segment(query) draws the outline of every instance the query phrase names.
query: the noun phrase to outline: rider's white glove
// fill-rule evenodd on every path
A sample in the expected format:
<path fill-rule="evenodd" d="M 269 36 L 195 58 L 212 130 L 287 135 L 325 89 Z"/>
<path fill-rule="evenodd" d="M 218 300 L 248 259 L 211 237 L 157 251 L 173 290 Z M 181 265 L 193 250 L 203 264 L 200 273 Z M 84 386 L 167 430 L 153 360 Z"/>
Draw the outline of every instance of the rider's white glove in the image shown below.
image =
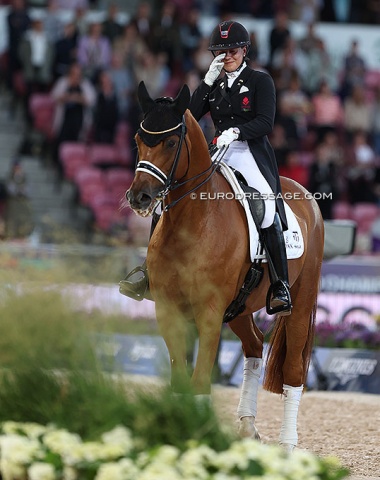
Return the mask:
<path fill-rule="evenodd" d="M 223 131 L 221 135 L 217 138 L 217 146 L 219 149 L 225 146 L 227 146 L 231 144 L 231 143 L 239 138 L 239 134 L 236 130 L 238 129 L 230 128 L 227 130 Z"/>
<path fill-rule="evenodd" d="M 209 69 L 205 76 L 204 81 L 207 85 L 212 86 L 219 76 L 222 69 L 224 65 L 224 62 L 222 61 L 226 54 L 224 53 L 217 56 L 216 56 L 210 65 Z"/>

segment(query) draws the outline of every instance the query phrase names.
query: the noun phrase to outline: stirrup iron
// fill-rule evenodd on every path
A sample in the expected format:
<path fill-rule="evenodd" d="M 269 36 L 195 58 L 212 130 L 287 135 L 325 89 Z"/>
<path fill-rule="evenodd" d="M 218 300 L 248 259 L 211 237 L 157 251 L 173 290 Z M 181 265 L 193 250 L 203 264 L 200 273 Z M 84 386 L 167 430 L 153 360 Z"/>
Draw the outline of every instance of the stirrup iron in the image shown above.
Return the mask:
<path fill-rule="evenodd" d="M 149 288 L 149 283 L 146 266 L 138 266 L 132 270 L 124 279 L 119 282 L 119 292 L 124 295 L 134 299 L 138 301 L 142 301 L 144 299 Z M 141 279 L 134 282 L 128 280 L 134 275 L 138 273 L 142 273 L 143 275 Z"/>

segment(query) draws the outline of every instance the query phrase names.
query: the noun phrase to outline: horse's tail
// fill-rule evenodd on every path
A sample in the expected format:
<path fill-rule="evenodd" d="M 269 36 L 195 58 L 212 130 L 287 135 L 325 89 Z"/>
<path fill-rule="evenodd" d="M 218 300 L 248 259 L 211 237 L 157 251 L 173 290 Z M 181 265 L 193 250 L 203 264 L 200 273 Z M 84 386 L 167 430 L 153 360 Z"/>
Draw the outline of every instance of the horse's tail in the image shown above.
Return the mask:
<path fill-rule="evenodd" d="M 269 343 L 265 373 L 263 385 L 264 389 L 274 393 L 283 393 L 283 386 L 284 382 L 283 373 L 283 367 L 285 360 L 287 346 L 286 343 L 286 322 L 288 317 L 278 315 L 276 321 Z M 302 353 L 303 363 L 303 379 L 302 383 L 305 384 L 313 348 L 317 302 L 315 302 L 311 311 L 309 321 L 309 325 L 307 339 Z"/>

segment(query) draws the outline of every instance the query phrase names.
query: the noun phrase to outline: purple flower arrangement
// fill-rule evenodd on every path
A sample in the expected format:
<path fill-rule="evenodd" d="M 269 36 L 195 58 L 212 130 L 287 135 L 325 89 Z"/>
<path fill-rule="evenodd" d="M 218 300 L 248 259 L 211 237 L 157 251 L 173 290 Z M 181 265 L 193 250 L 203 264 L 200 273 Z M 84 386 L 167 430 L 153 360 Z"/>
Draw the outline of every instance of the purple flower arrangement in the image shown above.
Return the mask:
<path fill-rule="evenodd" d="M 369 349 L 380 349 L 380 330 L 379 326 L 374 329 L 367 326 L 362 323 L 355 321 L 336 323 L 332 323 L 328 321 L 321 321 L 316 324 L 315 331 L 315 346 L 334 348 L 346 348 Z M 255 317 L 256 324 L 264 334 L 265 341 L 269 341 L 270 336 L 273 326 L 273 317 L 266 315 L 265 312 L 259 312 Z"/>
<path fill-rule="evenodd" d="M 315 333 L 315 346 L 335 348 L 348 348 L 371 349 L 380 349 L 380 331 L 370 329 L 361 323 L 354 323 L 356 322 L 333 324 L 328 321 L 317 323 Z"/>

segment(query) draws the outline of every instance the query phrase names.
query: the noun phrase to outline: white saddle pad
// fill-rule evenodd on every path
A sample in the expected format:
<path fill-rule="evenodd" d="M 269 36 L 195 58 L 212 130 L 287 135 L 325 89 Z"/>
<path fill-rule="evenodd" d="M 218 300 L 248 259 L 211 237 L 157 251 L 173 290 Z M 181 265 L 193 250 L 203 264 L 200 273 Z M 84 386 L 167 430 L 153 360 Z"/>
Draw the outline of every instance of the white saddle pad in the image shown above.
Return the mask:
<path fill-rule="evenodd" d="M 261 253 L 261 246 L 259 240 L 258 232 L 250 211 L 249 203 L 234 173 L 226 163 L 220 161 L 220 170 L 222 174 L 230 184 L 236 197 L 242 205 L 245 211 L 248 225 L 250 244 L 250 251 L 251 261 L 261 258 L 261 259 L 266 262 L 265 255 Z M 288 230 L 284 232 L 284 237 L 288 259 L 295 259 L 301 257 L 304 251 L 304 242 L 300 226 L 297 219 L 288 204 L 284 202 L 288 226 Z"/>

